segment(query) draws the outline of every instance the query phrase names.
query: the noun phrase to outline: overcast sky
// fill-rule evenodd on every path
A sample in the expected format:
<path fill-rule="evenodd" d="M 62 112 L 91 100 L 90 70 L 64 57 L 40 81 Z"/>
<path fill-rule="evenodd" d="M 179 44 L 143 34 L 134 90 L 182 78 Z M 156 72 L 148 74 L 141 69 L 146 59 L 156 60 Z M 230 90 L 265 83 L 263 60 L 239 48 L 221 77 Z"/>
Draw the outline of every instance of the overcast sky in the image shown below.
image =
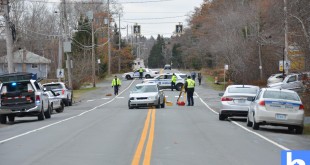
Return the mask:
<path fill-rule="evenodd" d="M 118 2 L 122 4 L 123 8 L 123 17 L 121 17 L 121 27 L 123 28 L 128 26 L 129 28 L 128 33 L 131 33 L 131 27 L 136 23 L 141 26 L 141 35 L 148 37 L 153 36 L 156 38 L 158 34 L 163 35 L 166 37 L 170 37 L 175 30 L 175 26 L 180 23 L 186 26 L 186 20 L 188 15 L 193 12 L 195 7 L 200 7 L 203 1 L 204 0 L 118 0 Z M 126 36 L 127 31 L 124 29 L 122 32 L 122 36 Z"/>

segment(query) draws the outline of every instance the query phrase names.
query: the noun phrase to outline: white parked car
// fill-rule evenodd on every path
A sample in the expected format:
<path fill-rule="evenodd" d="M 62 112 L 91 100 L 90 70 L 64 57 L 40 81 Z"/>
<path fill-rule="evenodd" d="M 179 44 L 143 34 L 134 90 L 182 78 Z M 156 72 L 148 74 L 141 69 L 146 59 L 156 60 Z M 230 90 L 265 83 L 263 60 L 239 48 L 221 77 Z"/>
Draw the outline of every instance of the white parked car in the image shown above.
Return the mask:
<path fill-rule="evenodd" d="M 250 100 L 251 102 L 249 109 L 247 120 L 247 126 L 251 127 L 256 130 L 259 129 L 260 125 L 287 126 L 290 131 L 295 131 L 296 134 L 302 134 L 303 130 L 304 116 L 304 107 L 298 95 L 295 91 L 282 89 L 262 88 L 254 99 Z"/>
<path fill-rule="evenodd" d="M 141 82 L 144 83 L 155 83 L 159 85 L 160 89 L 171 88 L 171 80 L 173 73 L 164 73 L 157 76 L 152 79 L 146 79 Z M 175 84 L 176 86 L 176 90 L 180 91 L 182 87 L 185 83 L 185 79 L 187 76 L 186 74 L 180 73 L 175 73 L 177 80 Z"/>
<path fill-rule="evenodd" d="M 285 76 L 284 77 L 283 73 L 278 73 L 276 74 L 272 74 L 267 80 L 267 86 L 275 83 L 282 82 Z"/>
<path fill-rule="evenodd" d="M 298 91 L 299 90 L 303 90 L 304 86 L 301 79 L 302 79 L 302 75 L 298 74 L 290 74 L 286 76 L 283 81 L 276 83 L 275 83 L 268 85 L 269 88 L 284 89 L 294 90 Z"/>
<path fill-rule="evenodd" d="M 64 108 L 64 106 L 65 106 L 59 93 L 55 93 L 54 91 L 44 91 L 44 93 L 48 95 L 49 108 L 51 113 L 52 113 L 54 109 L 57 113 L 59 113 L 63 112 Z"/>
<path fill-rule="evenodd" d="M 238 116 L 242 116 L 246 117 L 248 112 L 248 106 L 249 106 L 251 102 L 247 100 L 249 99 L 247 98 L 254 98 L 259 90 L 259 86 L 247 85 L 229 85 L 226 89 L 224 93 L 220 93 L 219 95 L 222 96 L 221 99 L 221 108 L 219 114 L 219 120 L 224 120 L 228 117 Z"/>
<path fill-rule="evenodd" d="M 152 78 L 158 75 L 159 75 L 159 71 L 152 70 L 147 68 L 142 69 L 144 70 L 143 74 L 143 78 Z M 133 72 L 128 72 L 123 74 L 122 77 L 124 79 L 130 80 L 134 78 L 139 78 L 140 75 L 139 70 L 140 69 L 136 70 Z"/>
<path fill-rule="evenodd" d="M 43 84 L 43 89 L 44 87 L 46 91 L 50 91 L 51 90 L 55 92 L 56 93 L 58 93 L 60 98 L 62 98 L 62 100 L 65 104 L 67 106 L 72 106 L 73 94 L 72 90 L 68 87 L 64 84 L 66 83 L 60 82 L 51 82 L 53 83 L 49 83 Z"/>

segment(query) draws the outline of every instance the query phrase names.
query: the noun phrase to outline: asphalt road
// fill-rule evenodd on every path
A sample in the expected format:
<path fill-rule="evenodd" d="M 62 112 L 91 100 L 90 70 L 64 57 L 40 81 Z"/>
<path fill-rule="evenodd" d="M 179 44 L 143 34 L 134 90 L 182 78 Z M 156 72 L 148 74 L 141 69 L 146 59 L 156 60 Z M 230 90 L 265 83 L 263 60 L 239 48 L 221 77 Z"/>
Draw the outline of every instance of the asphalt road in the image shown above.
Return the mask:
<path fill-rule="evenodd" d="M 59 114 L 53 114 L 51 119 L 40 121 L 33 117 L 17 118 L 14 124 L 1 125 L 0 132 L 0 164 L 7 165 L 37 165 L 41 164 L 48 165 L 61 165 L 65 164 L 84 165 L 100 165 L 104 164 L 111 165 L 143 164 L 164 165 L 199 165 L 203 164 L 230 165 L 259 165 L 266 164 L 275 165 L 280 164 L 282 150 L 310 150 L 310 138 L 306 135 L 298 135 L 290 134 L 285 127 L 264 127 L 256 132 L 246 127 L 244 119 L 232 119 L 228 121 L 219 121 L 217 113 L 219 104 L 218 92 L 210 89 L 205 84 L 196 87 L 195 106 L 177 106 L 175 102 L 179 93 L 176 91 L 164 90 L 168 100 L 173 102 L 173 106 L 167 106 L 161 109 L 143 108 L 129 110 L 127 105 L 129 90 L 142 80 L 124 80 L 122 86 L 120 96 L 106 96 L 107 93 L 112 93 L 111 82 L 107 81 L 97 84 L 99 89 L 83 96 L 70 107 L 66 107 L 64 112 Z"/>

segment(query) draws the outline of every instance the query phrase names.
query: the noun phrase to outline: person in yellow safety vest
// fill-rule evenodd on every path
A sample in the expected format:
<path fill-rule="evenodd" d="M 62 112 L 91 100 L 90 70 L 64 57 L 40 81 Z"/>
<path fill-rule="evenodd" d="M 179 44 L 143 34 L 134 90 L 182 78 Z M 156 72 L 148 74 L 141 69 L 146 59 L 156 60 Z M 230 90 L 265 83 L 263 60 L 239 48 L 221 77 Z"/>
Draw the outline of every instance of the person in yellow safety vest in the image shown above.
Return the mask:
<path fill-rule="evenodd" d="M 173 89 L 176 89 L 176 85 L 175 85 L 177 78 L 175 74 L 173 73 L 171 80 L 171 91 L 173 91 Z"/>
<path fill-rule="evenodd" d="M 140 67 L 139 72 L 139 79 L 142 79 L 144 70 L 142 69 L 144 68 Z"/>
<path fill-rule="evenodd" d="M 186 88 L 185 92 L 187 93 L 187 102 L 188 102 L 187 106 L 194 106 L 194 101 L 193 97 L 195 85 L 195 81 L 191 79 L 191 75 L 190 77 L 189 75 L 185 83 L 185 90 Z"/>
<path fill-rule="evenodd" d="M 112 89 L 114 86 L 114 95 L 118 95 L 119 88 L 121 85 L 121 80 L 118 78 L 117 78 L 116 74 L 115 77 L 112 81 Z"/>

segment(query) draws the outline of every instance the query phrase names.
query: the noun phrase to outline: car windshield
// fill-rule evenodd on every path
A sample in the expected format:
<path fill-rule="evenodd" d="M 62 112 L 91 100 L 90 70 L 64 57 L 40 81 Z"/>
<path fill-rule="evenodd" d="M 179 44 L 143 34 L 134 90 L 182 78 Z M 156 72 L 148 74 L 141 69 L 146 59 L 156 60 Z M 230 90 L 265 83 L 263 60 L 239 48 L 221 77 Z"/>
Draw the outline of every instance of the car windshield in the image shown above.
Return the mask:
<path fill-rule="evenodd" d="M 139 85 L 135 86 L 132 90 L 133 93 L 146 93 L 153 92 L 157 92 L 157 90 L 158 90 L 156 85 Z"/>
<path fill-rule="evenodd" d="M 178 75 L 183 79 L 185 79 L 187 75 Z"/>
<path fill-rule="evenodd" d="M 62 88 L 61 84 L 45 84 L 47 85 L 42 85 L 47 89 L 45 90 L 49 90 L 47 91 L 57 89 L 62 89 Z"/>
<path fill-rule="evenodd" d="M 296 101 L 300 101 L 300 100 L 297 94 L 295 93 L 288 92 L 278 91 L 266 91 L 263 96 L 263 98 L 281 99 L 290 100 Z"/>
<path fill-rule="evenodd" d="M 258 89 L 257 88 L 243 87 L 232 87 L 234 88 L 229 88 L 228 91 L 228 93 L 243 93 L 252 94 L 256 94 Z"/>

